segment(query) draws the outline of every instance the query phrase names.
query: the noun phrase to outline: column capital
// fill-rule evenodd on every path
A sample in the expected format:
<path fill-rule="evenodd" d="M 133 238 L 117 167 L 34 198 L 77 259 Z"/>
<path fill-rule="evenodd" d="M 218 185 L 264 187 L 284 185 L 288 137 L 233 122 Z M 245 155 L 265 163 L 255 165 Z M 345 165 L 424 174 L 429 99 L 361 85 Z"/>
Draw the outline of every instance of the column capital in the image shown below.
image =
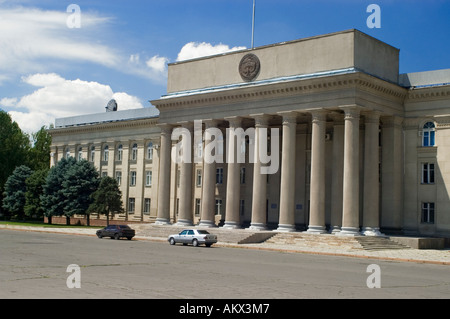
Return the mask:
<path fill-rule="evenodd" d="M 242 124 L 242 117 L 236 116 L 231 116 L 233 117 L 228 117 L 224 118 L 225 120 L 229 122 L 229 127 L 232 128 L 230 127 L 236 128 L 241 126 Z"/>
<path fill-rule="evenodd" d="M 258 114 L 251 114 L 250 117 L 252 117 L 255 121 L 255 127 L 264 127 L 268 126 L 269 118 L 270 120 L 270 115 L 262 113 Z"/>
<path fill-rule="evenodd" d="M 314 110 L 310 110 L 309 113 L 310 113 L 312 117 L 312 121 L 313 123 L 315 122 L 322 121 L 326 121 L 327 117 L 327 116 L 329 112 L 323 109 L 318 109 Z"/>
<path fill-rule="evenodd" d="M 359 119 L 361 114 L 361 108 L 356 105 L 351 105 L 347 106 L 340 106 L 340 110 L 341 109 L 344 111 L 345 115 L 344 120 L 348 120 Z"/>
<path fill-rule="evenodd" d="M 361 112 L 361 115 L 364 116 L 365 122 L 366 123 L 379 123 L 381 115 L 381 112 L 377 111 L 365 111 Z"/>
<path fill-rule="evenodd" d="M 161 129 L 161 134 L 171 134 L 173 127 L 173 125 L 165 123 L 160 123 L 162 124 L 157 124 L 155 125 Z"/>
<path fill-rule="evenodd" d="M 283 112 L 278 112 L 277 114 L 282 117 L 282 124 L 295 124 L 297 123 L 298 113 L 294 111 L 281 111 Z"/>

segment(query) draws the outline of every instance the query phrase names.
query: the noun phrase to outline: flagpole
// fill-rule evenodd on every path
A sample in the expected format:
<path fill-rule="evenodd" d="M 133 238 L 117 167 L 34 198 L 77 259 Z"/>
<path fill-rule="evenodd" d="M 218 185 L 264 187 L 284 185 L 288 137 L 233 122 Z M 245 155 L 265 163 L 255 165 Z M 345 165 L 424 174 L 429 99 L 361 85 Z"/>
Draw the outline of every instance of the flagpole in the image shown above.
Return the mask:
<path fill-rule="evenodd" d="M 256 0 L 253 0 L 253 10 L 252 27 L 252 34 L 251 47 L 253 50 L 254 46 L 254 39 L 255 23 L 255 14 Z"/>

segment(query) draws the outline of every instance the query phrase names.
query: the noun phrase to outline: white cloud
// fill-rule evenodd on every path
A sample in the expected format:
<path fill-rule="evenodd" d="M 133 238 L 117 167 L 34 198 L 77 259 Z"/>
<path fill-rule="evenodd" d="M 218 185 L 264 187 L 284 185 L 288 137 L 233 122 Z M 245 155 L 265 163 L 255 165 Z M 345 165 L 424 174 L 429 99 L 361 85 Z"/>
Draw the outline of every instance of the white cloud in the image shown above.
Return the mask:
<path fill-rule="evenodd" d="M 17 122 L 23 131 L 30 133 L 37 131 L 44 125 L 48 125 L 54 122 L 55 118 L 72 116 L 104 112 L 108 102 L 113 98 L 118 102 L 119 110 L 142 108 L 143 106 L 141 102 L 138 98 L 123 92 L 113 92 L 110 86 L 95 82 L 84 81 L 79 79 L 75 80 L 68 80 L 55 73 L 48 74 L 34 74 L 22 78 L 22 82 L 39 88 L 32 93 L 20 98 L 3 98 L 0 103 L 9 103 L 13 108 L 9 113 L 15 122 Z"/>
<path fill-rule="evenodd" d="M 169 59 L 165 57 L 159 57 L 158 55 L 153 57 L 146 62 L 146 65 L 151 69 L 155 71 L 160 73 L 164 73 L 167 70 L 166 65 L 169 61 Z"/>
<path fill-rule="evenodd" d="M 200 43 L 192 42 L 185 44 L 179 53 L 176 61 L 180 61 L 187 60 L 202 57 L 225 53 L 234 51 L 243 50 L 247 47 L 235 47 L 231 48 L 227 45 L 223 44 L 213 45 L 209 43 L 204 42 Z"/>

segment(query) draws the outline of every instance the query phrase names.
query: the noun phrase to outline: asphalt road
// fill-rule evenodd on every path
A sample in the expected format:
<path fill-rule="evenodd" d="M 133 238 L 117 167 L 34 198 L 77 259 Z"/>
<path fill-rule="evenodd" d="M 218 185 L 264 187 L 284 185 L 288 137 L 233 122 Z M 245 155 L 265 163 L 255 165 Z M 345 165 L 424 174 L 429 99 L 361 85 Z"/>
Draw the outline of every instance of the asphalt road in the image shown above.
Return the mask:
<path fill-rule="evenodd" d="M 252 250 L 240 248 L 175 246 L 164 243 L 141 240 L 122 240 L 100 239 L 90 236 L 29 232 L 0 229 L 0 299 L 41 298 L 123 299 L 130 298 L 170 299 L 174 298 L 205 299 L 215 298 L 244 300 L 252 299 L 343 298 L 403 298 L 450 298 L 450 266 L 411 263 L 281 252 Z M 370 273 L 367 269 L 370 264 L 376 264 L 380 269 Z M 380 283 L 380 288 L 367 288 L 368 277 L 371 284 Z M 80 288 L 68 288 L 68 279 L 70 285 L 80 284 Z M 78 269 L 74 268 L 67 272 L 69 265 L 77 265 Z"/>

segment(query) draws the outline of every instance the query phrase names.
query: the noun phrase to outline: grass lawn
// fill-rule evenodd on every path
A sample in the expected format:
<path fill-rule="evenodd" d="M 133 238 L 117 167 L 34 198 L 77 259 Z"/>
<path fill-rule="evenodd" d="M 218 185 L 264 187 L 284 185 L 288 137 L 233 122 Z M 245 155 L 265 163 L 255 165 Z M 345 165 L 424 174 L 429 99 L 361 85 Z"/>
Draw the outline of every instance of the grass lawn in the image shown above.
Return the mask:
<path fill-rule="evenodd" d="M 0 221 L 0 225 L 24 226 L 42 227 L 49 228 L 95 228 L 99 229 L 104 227 L 92 226 L 87 226 L 69 225 L 49 224 L 47 224 L 42 221 L 21 221 L 10 220 L 6 221 Z"/>

